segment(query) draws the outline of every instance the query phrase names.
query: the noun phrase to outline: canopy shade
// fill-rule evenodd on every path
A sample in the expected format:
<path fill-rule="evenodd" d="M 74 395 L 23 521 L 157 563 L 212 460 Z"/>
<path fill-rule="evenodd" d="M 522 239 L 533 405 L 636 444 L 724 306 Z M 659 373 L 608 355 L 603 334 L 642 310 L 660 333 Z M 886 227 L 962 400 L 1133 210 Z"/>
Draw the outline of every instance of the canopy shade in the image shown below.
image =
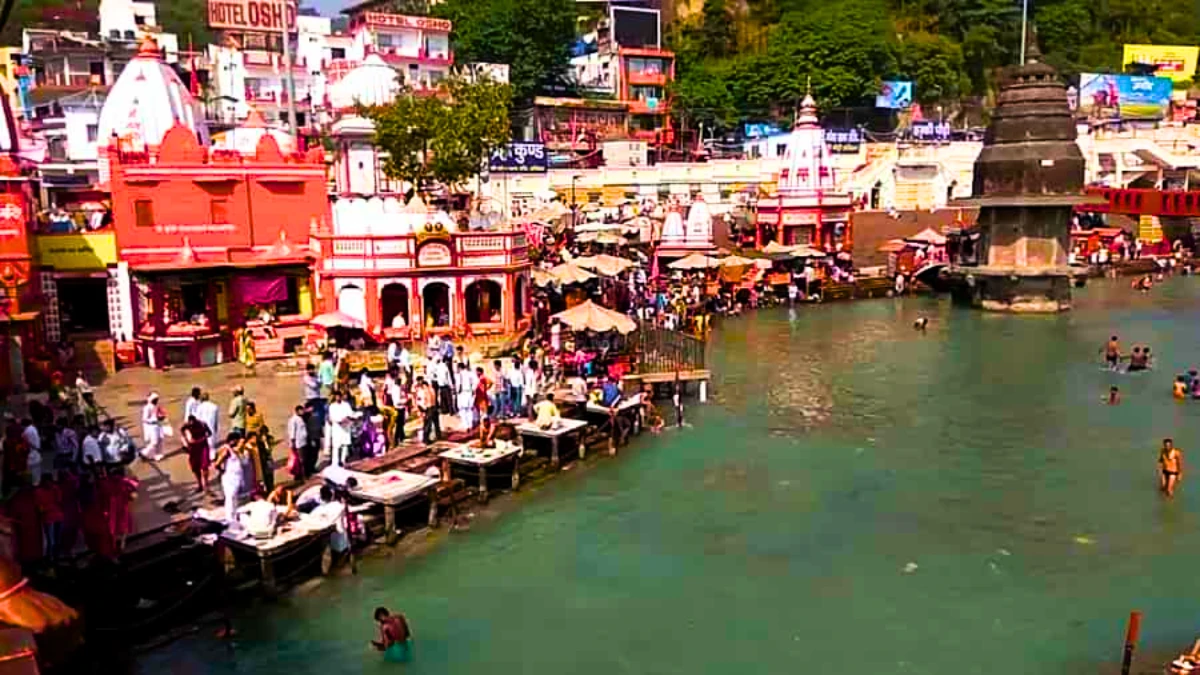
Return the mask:
<path fill-rule="evenodd" d="M 602 254 L 594 256 L 581 257 L 573 261 L 579 266 L 588 269 L 605 276 L 614 276 L 626 270 L 634 265 L 632 261 L 622 258 L 606 254 Z"/>
<path fill-rule="evenodd" d="M 549 272 L 539 269 L 534 269 L 532 272 L 532 278 L 533 282 L 536 286 L 543 287 L 548 286 L 557 281 L 557 279 Z"/>
<path fill-rule="evenodd" d="M 668 265 L 669 268 L 676 270 L 706 269 L 718 266 L 719 262 L 715 259 L 698 253 L 693 253 Z"/>
<path fill-rule="evenodd" d="M 568 284 L 583 283 L 595 278 L 595 275 L 573 262 L 567 262 L 554 267 L 549 271 L 561 284 Z"/>
<path fill-rule="evenodd" d="M 755 260 L 737 255 L 730 255 L 718 260 L 718 263 L 723 267 L 740 267 L 755 264 Z"/>
<path fill-rule="evenodd" d="M 336 328 L 365 329 L 365 323 L 356 318 L 339 311 L 335 311 L 314 317 L 309 323 L 327 329 Z"/>
<path fill-rule="evenodd" d="M 945 245 L 947 240 L 946 237 L 942 235 L 930 228 L 926 228 L 917 234 L 907 239 L 910 241 L 915 241 L 928 244 L 939 245 Z"/>
<path fill-rule="evenodd" d="M 628 334 L 637 328 L 636 323 L 628 317 L 618 312 L 604 308 L 589 300 L 581 304 L 552 316 L 551 319 L 557 319 L 561 321 L 573 330 L 579 331 L 586 330 L 600 333 L 614 330 L 622 334 Z"/>

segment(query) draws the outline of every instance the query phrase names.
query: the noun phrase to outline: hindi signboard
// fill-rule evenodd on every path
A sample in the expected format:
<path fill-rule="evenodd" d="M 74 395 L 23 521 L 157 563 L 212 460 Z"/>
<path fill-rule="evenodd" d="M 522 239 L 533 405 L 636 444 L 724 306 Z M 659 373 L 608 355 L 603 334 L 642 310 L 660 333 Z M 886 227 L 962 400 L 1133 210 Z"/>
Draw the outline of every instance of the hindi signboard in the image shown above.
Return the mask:
<path fill-rule="evenodd" d="M 1175 81 L 1191 80 L 1195 74 L 1200 53 L 1200 47 L 1194 46 L 1125 44 L 1123 48 L 1123 66 L 1134 64 L 1143 64 L 1155 66 L 1155 74 L 1160 77 L 1165 77 Z"/>
<path fill-rule="evenodd" d="M 857 128 L 829 128 L 824 130 L 825 140 L 826 145 L 830 152 L 841 154 L 855 154 L 859 152 L 862 144 L 862 131 Z"/>
<path fill-rule="evenodd" d="M 489 170 L 494 173 L 546 173 L 548 169 L 548 161 L 549 157 L 544 143 L 536 142 L 510 142 L 504 146 L 493 150 L 489 159 Z"/>
<path fill-rule="evenodd" d="M 289 0 L 208 0 L 208 23 L 211 28 L 225 30 L 280 33 L 285 30 L 292 31 L 296 28 L 297 5 Z"/>
<path fill-rule="evenodd" d="M 946 122 L 926 121 L 918 121 L 912 123 L 906 134 L 908 140 L 913 142 L 930 143 L 945 143 L 950 141 L 951 137 L 951 129 L 950 124 Z"/>

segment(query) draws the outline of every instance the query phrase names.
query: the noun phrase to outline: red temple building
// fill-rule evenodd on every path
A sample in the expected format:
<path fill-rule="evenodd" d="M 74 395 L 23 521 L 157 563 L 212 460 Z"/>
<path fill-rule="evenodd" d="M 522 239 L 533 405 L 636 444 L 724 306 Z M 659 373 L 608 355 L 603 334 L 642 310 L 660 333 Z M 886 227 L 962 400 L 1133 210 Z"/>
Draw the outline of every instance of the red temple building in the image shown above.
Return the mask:
<path fill-rule="evenodd" d="M 399 87 L 398 76 L 373 55 L 335 84 L 331 97 L 343 114 L 331 127 L 337 154 L 334 166 L 337 200 L 332 207 L 332 220 L 313 234 L 318 260 L 316 269 L 317 305 L 320 312 L 340 311 L 362 322 L 372 333 L 392 338 L 422 339 L 432 334 L 475 335 L 503 335 L 525 330 L 530 326 L 530 271 L 525 232 L 475 212 L 459 220 L 429 207 L 418 197 L 405 202 L 405 186 L 383 174 L 380 152 L 371 142 L 374 123 L 356 114 L 355 105 L 377 105 L 391 101 Z"/>
<path fill-rule="evenodd" d="M 805 95 L 792 132 L 788 138 L 784 163 L 779 176 L 777 193 L 758 200 L 756 246 L 761 248 L 772 241 L 784 246 L 807 245 L 831 253 L 851 250 L 852 242 L 850 219 L 853 203 L 850 193 L 838 191 L 833 164 L 817 114 L 816 104 L 810 95 Z"/>
<path fill-rule="evenodd" d="M 26 385 L 25 356 L 31 357 L 40 340 L 40 326 L 37 321 L 40 307 L 32 251 L 31 225 L 35 206 L 31 180 L 18 159 L 19 143 L 17 129 L 9 104 L 8 96 L 0 89 L 0 324 L 4 324 L 0 338 L 0 392 L 24 391 Z"/>

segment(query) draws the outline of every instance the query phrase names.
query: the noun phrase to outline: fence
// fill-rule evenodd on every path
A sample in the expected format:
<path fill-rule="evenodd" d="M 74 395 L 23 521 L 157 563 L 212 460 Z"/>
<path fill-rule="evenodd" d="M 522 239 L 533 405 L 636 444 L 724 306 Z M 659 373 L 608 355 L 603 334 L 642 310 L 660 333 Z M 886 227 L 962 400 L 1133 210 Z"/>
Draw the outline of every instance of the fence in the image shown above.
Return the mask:
<path fill-rule="evenodd" d="M 638 345 L 638 360 L 636 366 L 638 374 L 667 373 L 682 371 L 704 370 L 706 343 L 692 336 L 675 331 L 658 328 L 647 322 L 642 322 L 637 333 Z"/>

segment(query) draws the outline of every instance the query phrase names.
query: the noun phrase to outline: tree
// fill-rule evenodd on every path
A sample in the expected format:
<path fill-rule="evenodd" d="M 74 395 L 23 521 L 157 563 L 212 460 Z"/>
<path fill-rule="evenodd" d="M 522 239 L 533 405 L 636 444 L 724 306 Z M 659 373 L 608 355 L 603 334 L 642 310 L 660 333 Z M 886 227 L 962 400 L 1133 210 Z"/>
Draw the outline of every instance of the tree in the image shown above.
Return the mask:
<path fill-rule="evenodd" d="M 898 69 L 901 76 L 896 79 L 906 79 L 914 83 L 914 96 L 920 103 L 930 103 L 950 99 L 956 99 L 969 90 L 970 83 L 964 72 L 964 61 L 962 49 L 957 43 L 943 36 L 924 32 L 916 32 L 901 36 L 898 52 Z"/>
<path fill-rule="evenodd" d="M 456 61 L 463 63 L 480 62 L 509 64 L 513 99 L 522 104 L 530 101 L 546 83 L 564 80 L 569 66 L 571 46 L 575 39 L 575 0 L 447 0 L 431 8 L 434 14 L 453 21 L 452 37 Z"/>
<path fill-rule="evenodd" d="M 705 0 L 702 8 L 701 17 L 700 33 L 709 56 L 720 58 L 732 53 L 736 47 L 735 42 L 736 37 L 733 13 L 728 8 L 725 0 Z"/>
<path fill-rule="evenodd" d="M 363 109 L 363 113 L 375 122 L 375 144 L 387 153 L 383 170 L 391 178 L 409 182 L 419 191 L 434 182 L 453 188 L 479 173 L 492 149 L 499 147 L 511 139 L 508 114 L 511 94 L 508 86 L 487 81 L 473 82 L 456 78 L 446 81 L 437 96 L 417 95 L 409 91 L 403 92 L 390 104 Z"/>

